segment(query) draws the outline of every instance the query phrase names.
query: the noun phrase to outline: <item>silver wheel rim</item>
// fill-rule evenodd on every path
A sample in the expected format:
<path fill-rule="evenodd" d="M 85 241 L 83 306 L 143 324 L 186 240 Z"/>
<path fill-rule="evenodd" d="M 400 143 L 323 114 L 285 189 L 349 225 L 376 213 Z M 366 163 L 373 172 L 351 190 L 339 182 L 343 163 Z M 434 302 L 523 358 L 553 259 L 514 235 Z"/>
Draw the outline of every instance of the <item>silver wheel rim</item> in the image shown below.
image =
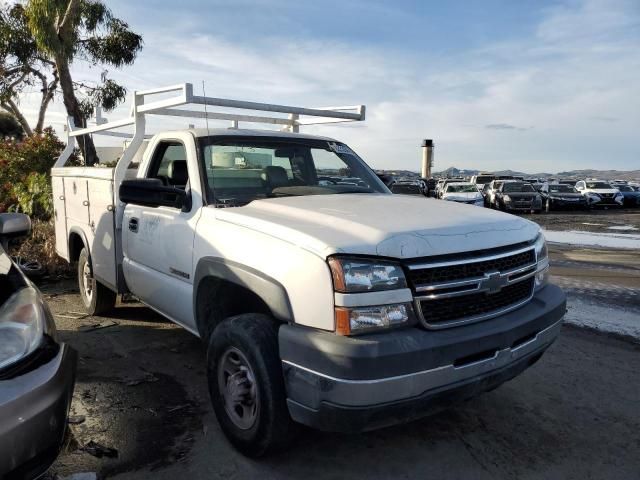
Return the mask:
<path fill-rule="evenodd" d="M 88 261 L 84 261 L 83 270 L 81 278 L 82 280 L 82 287 L 84 294 L 85 298 L 87 299 L 88 303 L 91 303 L 93 292 L 93 280 L 90 267 Z"/>
<path fill-rule="evenodd" d="M 225 410 L 228 416 L 237 427 L 243 430 L 248 430 L 255 424 L 259 410 L 259 401 L 255 378 L 251 366 L 243 353 L 235 347 L 229 347 L 221 357 L 217 367 L 218 387 L 224 403 Z"/>

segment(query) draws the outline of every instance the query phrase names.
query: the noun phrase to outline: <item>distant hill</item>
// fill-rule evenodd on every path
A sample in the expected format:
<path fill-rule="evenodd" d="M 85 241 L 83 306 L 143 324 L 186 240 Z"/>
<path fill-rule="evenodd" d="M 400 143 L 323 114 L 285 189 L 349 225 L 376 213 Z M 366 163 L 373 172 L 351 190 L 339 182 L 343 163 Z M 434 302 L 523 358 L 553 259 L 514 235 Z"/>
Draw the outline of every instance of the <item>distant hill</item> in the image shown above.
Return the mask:
<path fill-rule="evenodd" d="M 606 180 L 622 179 L 625 180 L 635 180 L 640 179 L 640 170 L 621 171 L 615 170 L 605 170 L 585 169 L 583 170 L 576 170 L 559 172 L 554 174 L 545 172 L 537 173 L 529 173 L 510 170 L 494 171 L 490 173 L 498 175 L 507 175 L 531 177 L 558 177 L 581 178 L 596 178 Z M 434 172 L 434 176 L 469 176 L 476 175 L 482 170 L 460 169 L 454 167 L 450 167 L 440 172 Z"/>

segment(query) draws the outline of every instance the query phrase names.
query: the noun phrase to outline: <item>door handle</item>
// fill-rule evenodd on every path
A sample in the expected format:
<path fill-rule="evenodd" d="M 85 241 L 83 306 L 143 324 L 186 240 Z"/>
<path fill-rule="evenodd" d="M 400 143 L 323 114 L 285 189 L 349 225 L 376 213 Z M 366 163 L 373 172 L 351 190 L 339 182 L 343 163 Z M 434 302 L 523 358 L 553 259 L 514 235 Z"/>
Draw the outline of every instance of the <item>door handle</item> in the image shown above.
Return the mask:
<path fill-rule="evenodd" d="M 138 231 L 138 219 L 136 218 L 131 218 L 129 221 L 129 230 L 134 233 L 137 233 Z"/>

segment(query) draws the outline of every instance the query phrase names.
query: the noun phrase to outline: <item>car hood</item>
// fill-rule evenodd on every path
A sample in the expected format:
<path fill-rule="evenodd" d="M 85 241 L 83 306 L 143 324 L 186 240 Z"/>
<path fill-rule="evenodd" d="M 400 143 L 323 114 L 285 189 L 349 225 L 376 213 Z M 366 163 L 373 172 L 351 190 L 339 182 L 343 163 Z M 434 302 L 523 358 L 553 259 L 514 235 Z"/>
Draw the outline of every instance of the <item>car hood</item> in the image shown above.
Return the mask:
<path fill-rule="evenodd" d="M 257 200 L 243 207 L 217 209 L 216 215 L 219 220 L 242 226 L 280 239 L 315 253 L 322 257 L 337 253 L 375 255 L 399 258 L 410 258 L 463 252 L 503 246 L 533 240 L 539 232 L 539 226 L 527 220 L 487 209 L 474 208 L 453 202 L 446 202 L 433 199 L 385 194 L 336 194 Z"/>
<path fill-rule="evenodd" d="M 589 189 L 585 190 L 587 193 L 606 194 L 614 194 L 619 193 L 619 190 L 615 189 Z"/>
<path fill-rule="evenodd" d="M 479 192 L 456 192 L 454 193 L 443 193 L 443 199 L 455 201 L 468 201 L 483 198 Z"/>

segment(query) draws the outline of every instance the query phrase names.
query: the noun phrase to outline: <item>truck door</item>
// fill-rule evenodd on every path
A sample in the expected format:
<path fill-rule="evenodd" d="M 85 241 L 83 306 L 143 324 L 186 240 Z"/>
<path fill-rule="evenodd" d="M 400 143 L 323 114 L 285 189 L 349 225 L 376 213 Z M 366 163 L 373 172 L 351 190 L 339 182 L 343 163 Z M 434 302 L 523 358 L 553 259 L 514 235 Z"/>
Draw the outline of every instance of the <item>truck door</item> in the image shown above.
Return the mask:
<path fill-rule="evenodd" d="M 196 194 L 198 174 L 196 154 L 193 138 L 184 137 L 173 140 L 161 140 L 156 144 L 146 172 L 139 175 L 145 178 L 160 178 L 165 184 L 192 191 L 192 204 L 190 209 L 180 209 L 169 207 L 149 207 L 127 204 L 123 217 L 124 272 L 129 289 L 145 303 L 176 322 L 191 330 L 195 330 L 192 307 L 193 265 L 193 245 L 196 225 L 202 203 L 200 195 Z"/>

